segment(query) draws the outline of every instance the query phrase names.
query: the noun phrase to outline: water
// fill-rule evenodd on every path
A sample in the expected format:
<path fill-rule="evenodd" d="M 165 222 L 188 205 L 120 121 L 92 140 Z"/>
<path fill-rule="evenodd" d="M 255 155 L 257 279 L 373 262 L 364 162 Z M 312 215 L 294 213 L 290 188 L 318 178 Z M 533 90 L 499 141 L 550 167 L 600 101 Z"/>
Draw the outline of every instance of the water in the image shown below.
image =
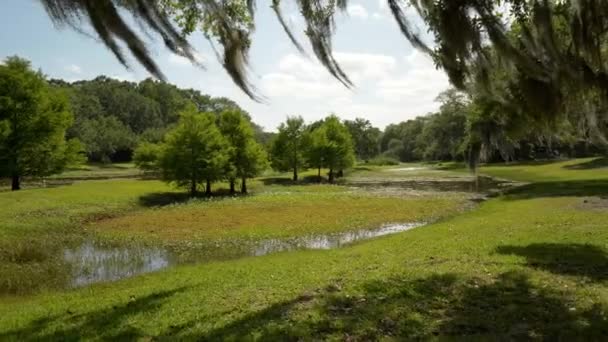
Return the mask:
<path fill-rule="evenodd" d="M 90 240 L 76 247 L 64 250 L 64 259 L 72 268 L 71 287 L 77 287 L 98 282 L 113 281 L 145 273 L 156 271 L 170 266 L 198 262 L 204 262 L 248 256 L 260 256 L 278 252 L 308 249 L 329 249 L 341 247 L 359 241 L 404 231 L 424 225 L 424 223 L 386 224 L 376 229 L 366 229 L 333 234 L 310 236 L 286 239 L 269 239 L 247 244 L 243 243 L 236 249 L 229 245 L 197 251 L 185 257 L 181 254 L 168 248 L 141 246 L 116 247 L 100 245 Z M 224 253 L 226 248 L 230 248 L 234 253 Z"/>
<path fill-rule="evenodd" d="M 143 273 L 152 272 L 170 266 L 172 259 L 169 252 L 161 248 L 145 247 L 109 247 L 98 245 L 91 241 L 88 241 L 83 244 L 73 249 L 66 249 L 64 252 L 64 259 L 72 268 L 72 277 L 71 286 L 75 287 L 97 282 L 106 281 L 113 281 Z"/>
<path fill-rule="evenodd" d="M 481 176 L 476 179 L 429 180 L 399 180 L 377 181 L 358 181 L 349 183 L 348 185 L 359 188 L 387 188 L 398 189 L 404 191 L 422 191 L 445 192 L 491 193 L 495 192 L 513 185 L 513 183 L 506 181 L 502 181 L 489 177 L 483 177 Z"/>

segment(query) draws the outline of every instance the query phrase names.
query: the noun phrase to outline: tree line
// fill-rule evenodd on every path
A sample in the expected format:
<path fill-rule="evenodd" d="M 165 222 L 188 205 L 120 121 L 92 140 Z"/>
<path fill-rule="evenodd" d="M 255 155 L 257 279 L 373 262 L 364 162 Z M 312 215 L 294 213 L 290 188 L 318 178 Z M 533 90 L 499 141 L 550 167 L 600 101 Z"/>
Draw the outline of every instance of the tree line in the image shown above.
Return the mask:
<path fill-rule="evenodd" d="M 74 119 L 67 132 L 67 137 L 78 139 L 83 143 L 88 160 L 94 162 L 129 161 L 136 146 L 141 142 L 158 143 L 170 129 L 176 125 L 179 118 L 178 114 L 190 105 L 194 105 L 199 111 L 213 113 L 218 116 L 222 111 L 232 109 L 241 111 L 252 125 L 256 139 L 262 143 L 270 139 L 261 127 L 252 122 L 250 116 L 232 100 L 225 98 L 215 98 L 192 89 L 181 89 L 168 83 L 147 79 L 140 82 L 121 81 L 104 76 L 100 76 L 92 80 L 86 80 L 69 83 L 62 80 L 49 80 L 51 86 L 64 92 L 67 96 Z"/>
<path fill-rule="evenodd" d="M 321 169 L 328 168 L 328 180 L 332 182 L 357 161 L 375 164 L 394 164 L 401 161 L 472 160 L 503 161 L 563 157 L 577 157 L 605 153 L 605 123 L 582 119 L 579 111 L 593 109 L 599 94 L 589 93 L 583 98 L 571 97 L 571 109 L 549 123 L 544 124 L 518 109 L 491 100 L 481 83 L 472 82 L 467 91 L 449 89 L 439 96 L 439 111 L 386 127 L 383 133 L 366 119 L 340 120 L 335 114 L 307 125 L 301 117 L 290 117 L 278 127 L 278 133 L 263 132 L 237 104 L 227 98 L 213 98 L 194 90 L 183 90 L 169 84 L 149 79 L 138 83 L 118 81 L 102 76 L 90 81 L 66 82 L 59 80 L 47 81 L 43 73 L 32 70 L 29 62 L 17 57 L 9 57 L 0 68 L 0 177 L 11 179 L 12 189 L 18 190 L 23 176 L 45 177 L 85 161 L 131 160 L 133 152 L 139 166 L 149 171 L 155 169 L 166 179 L 183 187 L 187 179 L 191 193 L 202 187 L 210 193 L 212 182 L 227 180 L 233 193 L 238 180 L 243 192 L 247 191 L 246 180 L 259 174 L 269 163 L 275 170 L 292 172 L 292 178 L 297 181 L 299 169 L 315 168 L 321 180 Z M 513 89 L 497 82 L 492 92 L 514 97 Z M 511 72 L 497 68 L 495 72 L 501 75 Z M 183 146 L 190 146 L 190 155 L 183 151 Z"/>

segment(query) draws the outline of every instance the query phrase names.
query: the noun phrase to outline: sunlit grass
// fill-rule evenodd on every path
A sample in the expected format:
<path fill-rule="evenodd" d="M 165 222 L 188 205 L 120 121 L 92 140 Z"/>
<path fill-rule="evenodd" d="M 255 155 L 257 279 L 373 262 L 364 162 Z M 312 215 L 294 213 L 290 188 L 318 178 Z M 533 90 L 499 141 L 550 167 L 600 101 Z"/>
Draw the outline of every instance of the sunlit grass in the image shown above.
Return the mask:
<path fill-rule="evenodd" d="M 482 166 L 479 172 L 493 176 L 527 182 L 554 181 L 567 181 L 597 179 L 608 179 L 608 165 L 604 162 L 604 158 L 584 158 L 573 160 L 544 162 L 530 163 L 496 164 Z"/>
<path fill-rule="evenodd" d="M 537 183 L 483 203 L 476 209 L 429 226 L 335 250 L 291 252 L 224 262 L 178 267 L 113 283 L 99 284 L 68 292 L 59 291 L 28 297 L 0 299 L 0 340 L 133 339 L 188 340 L 416 340 L 453 339 L 480 340 L 604 340 L 608 330 L 608 201 L 595 195 L 608 195 L 608 185 L 602 163 L 578 160 L 551 164 L 483 167 L 481 172 Z M 298 185 L 298 190 L 288 193 L 290 186 L 273 184 L 278 193 L 260 191 L 250 197 L 208 203 L 186 202 L 177 206 L 126 212 L 124 218 L 146 214 L 161 215 L 191 211 L 193 216 L 187 220 L 206 220 L 205 211 L 230 216 L 234 213 L 222 207 L 238 203 L 245 208 L 264 208 L 257 211 L 269 213 L 273 199 L 287 196 L 298 205 L 335 204 L 329 199 L 356 196 L 337 187 Z M 309 195 L 313 204 L 299 201 Z M 54 208 L 47 203 L 38 207 Z"/>
<path fill-rule="evenodd" d="M 329 233 L 366 228 L 376 228 L 386 223 L 431 221 L 454 214 L 463 206 L 463 198 L 452 196 L 431 196 L 410 198 L 370 195 L 360 192 L 326 192 L 333 186 L 309 186 L 300 188 L 309 192 L 267 193 L 256 196 L 192 201 L 187 204 L 136 212 L 118 217 L 92 223 L 89 227 L 105 235 L 129 237 L 150 237 L 162 240 L 182 240 L 186 241 L 239 238 L 256 239 L 298 236 L 319 233 Z"/>

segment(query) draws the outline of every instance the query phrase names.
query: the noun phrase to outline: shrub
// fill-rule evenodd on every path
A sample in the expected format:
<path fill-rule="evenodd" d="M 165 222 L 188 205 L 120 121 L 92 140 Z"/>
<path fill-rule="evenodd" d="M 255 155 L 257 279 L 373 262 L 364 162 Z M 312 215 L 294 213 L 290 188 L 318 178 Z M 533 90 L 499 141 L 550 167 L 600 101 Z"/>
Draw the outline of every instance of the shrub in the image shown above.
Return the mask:
<path fill-rule="evenodd" d="M 373 158 L 368 161 L 367 164 L 370 165 L 382 166 L 385 165 L 397 165 L 400 163 L 399 160 L 389 156 L 385 156 L 381 155 Z"/>

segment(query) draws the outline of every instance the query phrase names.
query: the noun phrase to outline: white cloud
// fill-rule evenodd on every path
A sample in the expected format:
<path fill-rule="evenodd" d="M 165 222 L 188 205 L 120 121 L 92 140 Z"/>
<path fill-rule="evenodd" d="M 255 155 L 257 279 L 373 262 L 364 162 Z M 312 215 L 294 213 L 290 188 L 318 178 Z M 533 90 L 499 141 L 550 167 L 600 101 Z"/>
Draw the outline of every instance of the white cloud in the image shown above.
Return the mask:
<path fill-rule="evenodd" d="M 436 70 L 432 60 L 415 49 L 412 54 L 405 58 L 405 62 L 408 70 L 400 76 L 387 78 L 378 83 L 376 95 L 389 103 L 404 105 L 404 109 L 422 114 L 436 109 L 437 105 L 434 101 L 435 97 L 442 91 L 449 87 L 449 82 L 447 77 L 444 72 L 440 70 Z"/>
<path fill-rule="evenodd" d="M 363 19 L 367 19 L 369 15 L 367 11 L 362 5 L 356 4 L 351 4 L 353 5 L 349 5 L 347 9 L 347 13 L 351 16 L 355 18 Z"/>
<path fill-rule="evenodd" d="M 378 4 L 377 11 L 374 12 L 372 16 L 374 19 L 393 18 L 393 15 L 387 4 L 387 0 L 378 0 Z M 422 23 L 421 19 L 416 10 L 413 6 L 407 4 L 402 7 L 405 15 L 410 21 L 418 25 Z"/>
<path fill-rule="evenodd" d="M 287 54 L 282 58 L 273 72 L 263 75 L 261 79 L 261 89 L 263 94 L 269 97 L 274 110 L 284 114 L 295 113 L 302 113 L 306 120 L 315 120 L 335 111 L 343 118 L 366 117 L 380 127 L 405 120 L 437 110 L 439 105 L 434 101 L 438 94 L 450 86 L 443 71 L 436 70 L 431 59 L 416 50 L 412 50 L 411 54 L 400 60 L 388 55 L 345 52 L 336 52 L 335 56 L 342 67 L 355 84 L 355 89 L 349 90 L 332 77 L 317 61 L 295 54 Z"/>
<path fill-rule="evenodd" d="M 339 52 L 334 54 L 340 65 L 354 82 L 357 83 L 364 80 L 381 78 L 389 75 L 396 66 L 396 61 L 394 57 L 386 55 L 380 54 L 352 53 Z"/>
<path fill-rule="evenodd" d="M 184 57 L 174 54 L 170 54 L 168 57 L 168 62 L 172 65 L 181 67 L 186 66 L 192 65 L 192 62 L 188 59 Z M 205 56 L 197 52 L 194 52 L 194 58 L 196 62 L 202 64 L 208 61 L 209 59 Z"/>
<path fill-rule="evenodd" d="M 323 98 L 327 96 L 345 96 L 350 92 L 344 86 L 331 76 L 325 68 L 317 61 L 295 54 L 287 54 L 279 61 L 277 71 L 262 76 L 262 89 L 270 97 L 291 96 L 297 96 L 309 98 Z M 394 57 L 378 54 L 372 54 L 341 52 L 336 52 L 335 57 L 349 77 L 355 84 L 372 81 L 388 77 L 397 64 Z"/>
<path fill-rule="evenodd" d="M 82 72 L 82 68 L 79 66 L 75 64 L 71 64 L 73 65 L 66 66 L 65 69 L 66 70 L 72 73 L 77 74 L 81 74 Z"/>

